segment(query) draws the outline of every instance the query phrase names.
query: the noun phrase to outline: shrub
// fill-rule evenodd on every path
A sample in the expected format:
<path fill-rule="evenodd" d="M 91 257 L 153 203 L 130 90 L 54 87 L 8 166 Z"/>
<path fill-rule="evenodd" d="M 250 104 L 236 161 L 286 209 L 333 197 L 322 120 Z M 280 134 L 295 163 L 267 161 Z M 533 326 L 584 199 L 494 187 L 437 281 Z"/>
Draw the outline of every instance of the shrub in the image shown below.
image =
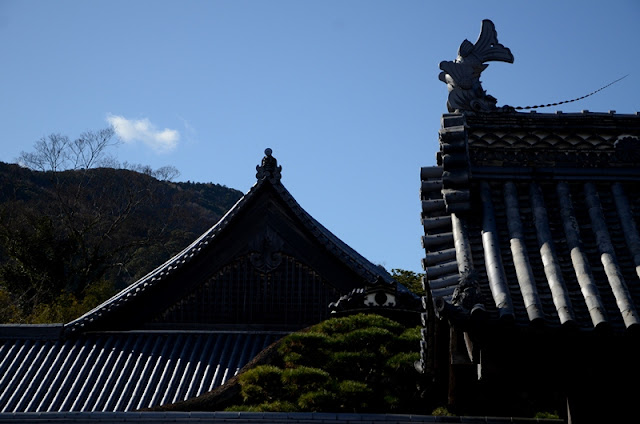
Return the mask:
<path fill-rule="evenodd" d="M 286 368 L 303 365 L 310 366 L 324 363 L 326 359 L 326 348 L 330 342 L 327 335 L 318 333 L 308 332 L 302 332 L 298 333 L 292 333 L 283 339 L 278 351 L 282 356 Z"/>
<path fill-rule="evenodd" d="M 358 381 L 348 380 L 343 380 L 338 385 L 338 399 L 340 399 L 341 405 L 341 409 L 351 411 L 357 411 L 368 407 L 374 391 L 366 384 Z"/>
<path fill-rule="evenodd" d="M 376 363 L 376 355 L 371 352 L 347 352 L 342 351 L 332 353 L 326 367 L 329 372 L 337 378 L 364 380 L 369 372 L 371 371 L 372 365 Z"/>
<path fill-rule="evenodd" d="M 314 326 L 303 332 L 290 334 L 282 340 L 278 348 L 284 369 L 273 366 L 259 366 L 240 375 L 241 394 L 245 404 L 240 410 L 261 411 L 327 411 L 372 412 L 401 411 L 418 404 L 415 394 L 419 376 L 412 365 L 419 357 L 420 329 L 406 329 L 402 325 L 382 316 L 360 314 L 346 317 L 330 319 Z"/>
<path fill-rule="evenodd" d="M 419 360 L 420 354 L 416 352 L 402 352 L 393 356 L 386 361 L 382 382 L 385 394 L 385 402 L 387 405 L 387 410 L 396 410 L 410 408 L 412 404 L 415 405 L 419 397 L 417 394 L 419 385 L 418 381 L 415 377 L 417 374 L 414 363 Z"/>
<path fill-rule="evenodd" d="M 394 334 L 383 328 L 371 327 L 369 328 L 356 329 L 346 334 L 341 338 L 340 347 L 345 350 L 354 351 L 369 351 L 380 352 L 390 343 L 395 339 Z"/>
<path fill-rule="evenodd" d="M 244 372 L 239 376 L 239 380 L 241 387 L 241 394 L 245 403 L 252 404 L 258 404 L 275 400 L 281 395 L 281 383 L 282 369 L 271 365 L 262 365 Z"/>
<path fill-rule="evenodd" d="M 395 411 L 401 408 L 402 401 L 400 397 L 399 396 L 389 395 L 385 395 L 383 401 L 384 399 L 384 410 L 387 411 Z"/>
<path fill-rule="evenodd" d="M 258 407 L 254 405 L 247 405 L 241 404 L 243 405 L 233 405 L 228 407 L 224 409 L 224 411 L 231 412 L 257 412 L 256 408 Z"/>
<path fill-rule="evenodd" d="M 534 416 L 534 418 L 541 419 L 559 419 L 559 414 L 555 411 L 553 412 L 537 412 Z"/>
<path fill-rule="evenodd" d="M 330 377 L 329 373 L 321 369 L 303 366 L 300 367 L 288 369 L 283 372 L 281 378 L 285 391 L 291 395 L 297 396 L 301 393 L 308 391 L 315 391 L 326 388 L 330 381 Z"/>
<path fill-rule="evenodd" d="M 9 323 L 20 322 L 22 321 L 21 312 L 17 305 L 13 301 L 9 292 L 2 288 L 0 288 L 0 323 Z"/>
<path fill-rule="evenodd" d="M 245 403 L 252 404 L 263 402 L 270 399 L 269 392 L 262 387 L 256 384 L 245 383 L 241 387 L 241 394 Z"/>
<path fill-rule="evenodd" d="M 306 362 L 301 354 L 297 352 L 288 352 L 283 354 L 282 355 L 282 360 L 284 364 L 285 368 L 293 368 L 297 366 L 299 364 Z"/>
<path fill-rule="evenodd" d="M 321 390 L 317 391 L 313 391 L 304 393 L 298 398 L 298 406 L 304 411 L 315 412 L 336 410 L 336 394 L 327 390 Z"/>
<path fill-rule="evenodd" d="M 385 317 L 373 314 L 358 314 L 350 316 L 330 319 L 318 324 L 311 329 L 311 331 L 324 333 L 328 335 L 343 334 L 351 332 L 360 329 L 374 327 L 387 330 L 395 334 L 400 334 L 404 328 L 401 324 Z"/>
<path fill-rule="evenodd" d="M 234 412 L 296 412 L 300 409 L 294 404 L 290 402 L 284 401 L 276 401 L 272 402 L 263 403 L 258 405 L 236 405 L 226 408 L 225 411 Z"/>
<path fill-rule="evenodd" d="M 288 401 L 275 401 L 270 403 L 265 403 L 258 405 L 257 410 L 259 412 L 296 412 L 300 410 L 295 404 Z"/>
<path fill-rule="evenodd" d="M 416 327 L 405 329 L 396 339 L 393 344 L 393 350 L 396 352 L 409 352 L 418 351 L 420 342 L 422 338 L 420 331 L 422 327 L 416 326 Z"/>
<path fill-rule="evenodd" d="M 431 413 L 431 415 L 436 416 L 453 416 L 456 415 L 452 413 L 445 407 L 436 407 Z"/>
<path fill-rule="evenodd" d="M 386 363 L 387 367 L 394 371 L 415 371 L 414 363 L 420 359 L 420 354 L 417 352 L 401 352 L 388 359 Z"/>

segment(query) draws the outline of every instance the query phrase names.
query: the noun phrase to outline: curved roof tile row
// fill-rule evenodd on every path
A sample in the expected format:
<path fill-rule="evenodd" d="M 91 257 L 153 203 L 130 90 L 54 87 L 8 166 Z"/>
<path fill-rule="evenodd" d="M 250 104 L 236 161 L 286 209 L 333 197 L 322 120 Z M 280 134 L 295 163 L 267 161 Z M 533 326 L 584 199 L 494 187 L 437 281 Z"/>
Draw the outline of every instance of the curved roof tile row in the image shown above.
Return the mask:
<path fill-rule="evenodd" d="M 617 174 L 598 168 L 577 170 L 574 176 L 567 167 L 562 174 L 536 173 L 535 163 L 519 168 L 500 169 L 499 164 L 476 167 L 468 152 L 496 121 L 518 121 L 526 127 L 515 127 L 514 131 L 526 132 L 528 128 L 547 127 L 550 132 L 571 117 L 546 116 L 538 122 L 530 116 L 466 117 L 466 122 L 461 122 L 461 116 L 444 116 L 440 167 L 422 168 L 423 210 L 426 284 L 440 314 L 452 313 L 468 318 L 470 310 L 462 304 L 460 277 L 469 272 L 474 272 L 479 302 L 491 317 L 512 320 L 522 325 L 570 326 L 583 329 L 608 328 L 616 331 L 640 327 L 638 308 L 640 304 L 640 185 L 631 162 L 630 174 L 618 180 Z M 470 192 L 468 209 L 452 208 L 447 200 L 448 170 L 465 173 L 465 162 L 469 178 L 455 189 Z M 621 122 L 606 122 L 607 131 L 633 137 L 639 144 L 640 122 L 637 116 L 624 115 Z M 456 249 L 456 267 L 451 264 L 445 280 L 429 271 L 434 257 L 450 253 L 453 245 Z M 431 220 L 450 218 L 452 233 L 447 242 L 439 245 L 434 241 L 443 235 L 433 232 Z M 574 115 L 580 122 L 571 122 L 572 126 L 584 125 L 584 133 L 597 132 L 600 121 L 590 129 L 587 115 Z M 466 139 L 467 150 L 448 148 L 449 139 Z M 443 175 L 443 189 L 439 191 L 433 182 L 436 174 Z M 607 115 L 607 120 L 615 120 L 614 115 Z M 472 133 L 480 136 L 468 137 Z"/>

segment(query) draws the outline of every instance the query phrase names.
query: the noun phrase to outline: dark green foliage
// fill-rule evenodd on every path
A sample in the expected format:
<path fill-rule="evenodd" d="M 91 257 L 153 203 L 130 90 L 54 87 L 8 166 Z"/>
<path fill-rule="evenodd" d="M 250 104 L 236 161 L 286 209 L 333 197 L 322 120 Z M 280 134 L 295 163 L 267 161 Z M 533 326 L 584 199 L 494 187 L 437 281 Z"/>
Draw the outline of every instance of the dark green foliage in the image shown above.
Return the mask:
<path fill-rule="evenodd" d="M 394 349 L 397 351 L 411 351 L 418 344 L 419 344 L 422 338 L 421 333 L 421 327 L 413 327 L 405 329 L 397 338 L 394 344 Z"/>
<path fill-rule="evenodd" d="M 349 380 L 343 380 L 338 385 L 338 393 L 337 398 L 340 403 L 340 409 L 349 411 L 352 410 L 365 410 L 371 406 L 369 404 L 372 400 L 373 390 L 366 384 L 359 381 Z"/>
<path fill-rule="evenodd" d="M 335 409 L 337 394 L 328 390 L 319 390 L 317 391 L 313 391 L 302 393 L 298 399 L 298 405 L 302 411 L 311 412 L 321 412 Z"/>
<path fill-rule="evenodd" d="M 0 322 L 5 323 L 11 323 L 15 322 L 16 317 L 20 317 L 20 311 L 11 298 L 10 294 L 5 290 L 0 288 Z"/>
<path fill-rule="evenodd" d="M 393 342 L 395 338 L 394 334 L 384 328 L 371 327 L 354 330 L 339 337 L 336 337 L 336 347 L 343 349 L 345 347 L 357 352 L 364 351 L 374 351 L 372 352 L 386 351 L 389 349 L 389 345 Z"/>
<path fill-rule="evenodd" d="M 377 360 L 377 354 L 372 352 L 362 351 L 358 352 L 346 351 L 339 351 L 333 353 L 330 360 L 326 365 L 327 370 L 336 375 L 341 375 L 345 378 L 363 380 L 367 378 L 368 374 L 372 371 L 373 367 L 378 365 Z"/>
<path fill-rule="evenodd" d="M 289 396 L 295 396 L 306 391 L 323 390 L 330 384 L 330 377 L 329 373 L 321 369 L 304 366 L 286 369 L 282 374 L 281 379 L 284 389 Z"/>
<path fill-rule="evenodd" d="M 392 412 L 407 412 L 420 411 L 421 403 L 417 396 L 420 376 L 413 366 L 419 358 L 419 328 L 408 329 L 396 322 L 382 316 L 359 314 L 353 316 L 330 319 L 314 326 L 304 332 L 294 333 L 284 338 L 278 347 L 280 369 L 272 365 L 265 369 L 258 367 L 240 375 L 241 390 L 244 403 L 232 409 L 257 410 L 265 411 L 277 404 L 287 408 L 296 405 L 299 411 Z M 260 381 L 265 383 L 259 388 L 255 387 Z M 278 375 L 281 381 L 274 387 Z"/>
<path fill-rule="evenodd" d="M 326 334 L 314 332 L 301 332 L 295 333 L 288 336 L 279 347 L 279 352 L 283 357 L 283 361 L 287 367 L 300 366 L 313 366 L 313 364 L 324 363 L 327 357 L 329 344 L 331 343 L 331 339 Z"/>
<path fill-rule="evenodd" d="M 73 319 L 104 300 L 113 293 L 138 279 L 182 249 L 213 224 L 236 202 L 242 193 L 214 184 L 191 184 L 160 181 L 147 172 L 141 173 L 125 169 L 91 168 L 63 171 L 36 171 L 0 162 L 0 286 L 3 296 L 0 300 L 4 306 L 0 322 L 47 322 Z"/>
<path fill-rule="evenodd" d="M 110 281 L 103 281 L 86 288 L 80 300 L 71 293 L 64 291 L 50 303 L 41 303 L 35 306 L 29 318 L 29 322 L 36 323 L 68 322 L 80 316 L 85 312 L 92 309 L 117 292 Z"/>
<path fill-rule="evenodd" d="M 395 334 L 398 334 L 406 329 L 402 324 L 379 315 L 371 314 L 359 314 L 347 317 L 327 320 L 311 328 L 310 331 L 315 332 L 324 333 L 328 335 L 345 334 L 355 330 L 374 327 L 381 329 L 385 329 Z"/>
<path fill-rule="evenodd" d="M 401 371 L 407 371 L 414 372 L 413 364 L 420 358 L 419 352 L 402 352 L 393 356 L 387 360 L 386 364 L 388 368 L 396 372 Z"/>
<path fill-rule="evenodd" d="M 452 413 L 445 407 L 436 407 L 431 413 L 431 415 L 436 416 L 454 416 L 456 415 Z"/>
<path fill-rule="evenodd" d="M 258 404 L 266 402 L 270 402 L 276 399 L 281 395 L 282 389 L 281 378 L 283 373 L 282 369 L 271 365 L 263 365 L 252 369 L 244 373 L 240 376 L 241 392 L 243 398 L 246 403 L 253 404 Z"/>
<path fill-rule="evenodd" d="M 275 401 L 273 402 L 267 402 L 256 405 L 246 406 L 248 405 L 238 405 L 229 407 L 225 409 L 226 411 L 237 412 L 243 411 L 244 412 L 298 412 L 299 408 L 294 404 L 290 402 L 284 401 Z"/>
<path fill-rule="evenodd" d="M 412 271 L 400 269 L 391 269 L 391 274 L 395 281 L 403 285 L 411 291 L 416 294 L 420 296 L 424 296 L 425 294 L 424 289 L 422 285 L 422 277 L 425 275 L 421 273 L 416 273 Z"/>
<path fill-rule="evenodd" d="M 558 419 L 560 418 L 558 413 L 556 411 L 552 412 L 537 412 L 534 416 L 534 418 L 541 419 Z"/>

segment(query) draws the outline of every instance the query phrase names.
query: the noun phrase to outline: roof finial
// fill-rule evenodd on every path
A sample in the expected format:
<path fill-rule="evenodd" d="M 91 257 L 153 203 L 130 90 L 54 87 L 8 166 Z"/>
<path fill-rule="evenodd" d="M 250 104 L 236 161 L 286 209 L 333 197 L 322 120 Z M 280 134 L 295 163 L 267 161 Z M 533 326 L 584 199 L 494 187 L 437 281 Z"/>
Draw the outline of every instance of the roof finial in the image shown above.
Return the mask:
<path fill-rule="evenodd" d="M 265 148 L 265 156 L 262 160 L 261 165 L 257 165 L 256 168 L 257 172 L 256 177 L 259 181 L 260 180 L 268 178 L 273 182 L 279 181 L 281 178 L 281 174 L 282 166 L 277 166 L 277 161 L 272 155 L 272 148 Z"/>
<path fill-rule="evenodd" d="M 489 66 L 483 62 L 492 61 L 500 61 L 513 63 L 514 58 L 509 49 L 498 43 L 496 30 L 491 20 L 483 20 L 480 34 L 475 45 L 465 39 L 460 46 L 457 58 L 453 61 L 442 61 L 439 66 L 442 71 L 439 75 L 439 79 L 447 84 L 449 92 L 447 104 L 449 112 L 476 112 L 497 110 L 496 104 L 497 100 L 492 96 L 486 94 L 481 85 L 480 74 Z"/>

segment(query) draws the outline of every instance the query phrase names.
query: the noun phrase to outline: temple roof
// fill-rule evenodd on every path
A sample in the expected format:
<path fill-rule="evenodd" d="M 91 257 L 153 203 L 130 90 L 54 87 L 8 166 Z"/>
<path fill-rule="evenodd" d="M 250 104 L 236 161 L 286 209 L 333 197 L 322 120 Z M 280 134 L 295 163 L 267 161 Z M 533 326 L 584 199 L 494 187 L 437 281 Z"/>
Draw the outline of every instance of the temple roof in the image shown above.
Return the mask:
<path fill-rule="evenodd" d="M 292 228 L 297 226 L 311 238 L 315 240 L 329 256 L 352 274 L 354 278 L 346 279 L 342 276 L 334 281 L 339 291 L 346 294 L 355 287 L 363 287 L 367 284 L 381 281 L 395 287 L 396 283 L 384 268 L 371 263 L 328 230 L 302 208 L 281 182 L 281 167 L 272 155 L 271 149 L 267 149 L 261 164 L 257 166 L 257 182 L 218 222 L 182 251 L 154 270 L 113 297 L 77 319 L 65 325 L 64 332 L 68 334 L 90 330 L 97 325 L 102 328 L 120 314 L 130 304 L 140 304 L 153 301 L 156 292 L 171 293 L 183 285 L 177 276 L 185 269 L 205 260 L 211 253 L 213 247 L 224 237 L 229 238 L 231 231 L 238 231 L 237 227 L 230 229 L 234 224 L 245 221 L 247 211 L 253 211 L 260 216 L 260 211 L 255 211 L 257 198 L 275 199 L 278 203 L 295 222 L 288 224 Z M 407 291 L 403 286 L 398 285 L 399 290 Z M 315 251 L 314 256 L 320 255 Z"/>
<path fill-rule="evenodd" d="M 198 396 L 223 384 L 232 377 L 259 352 L 281 337 L 283 333 L 255 332 L 106 332 L 89 334 L 65 340 L 57 337 L 53 328 L 49 328 L 49 339 L 42 328 L 36 327 L 23 332 L 22 337 L 8 337 L 4 327 L 0 329 L 0 415 L 17 412 L 106 411 L 131 411 L 179 401 Z M 25 333 L 34 333 L 33 329 L 39 329 L 39 337 L 27 338 Z"/>
<path fill-rule="evenodd" d="M 575 327 L 583 330 L 604 329 L 620 332 L 640 327 L 640 171 L 640 114 L 623 115 L 585 112 L 575 114 L 499 113 L 471 115 L 449 114 L 443 116 L 437 167 L 424 167 L 421 172 L 421 190 L 425 256 L 423 263 L 428 296 L 438 316 L 461 320 L 478 317 L 513 323 L 520 326 Z"/>
<path fill-rule="evenodd" d="M 305 211 L 281 183 L 281 168 L 268 148 L 260 165 L 256 169 L 257 182 L 227 213 L 223 218 L 185 249 L 138 281 L 86 314 L 67 324 L 0 326 L 0 418 L 6 413 L 84 411 L 132 411 L 196 397 L 225 383 L 261 351 L 284 335 L 329 317 L 331 301 L 343 305 L 340 295 L 352 299 L 354 290 L 372 287 L 370 303 L 361 298 L 359 308 L 393 308 L 404 293 L 415 303 L 417 297 L 395 281 L 384 269 L 371 263 L 340 240 Z M 409 313 L 417 317 L 419 307 Z"/>

